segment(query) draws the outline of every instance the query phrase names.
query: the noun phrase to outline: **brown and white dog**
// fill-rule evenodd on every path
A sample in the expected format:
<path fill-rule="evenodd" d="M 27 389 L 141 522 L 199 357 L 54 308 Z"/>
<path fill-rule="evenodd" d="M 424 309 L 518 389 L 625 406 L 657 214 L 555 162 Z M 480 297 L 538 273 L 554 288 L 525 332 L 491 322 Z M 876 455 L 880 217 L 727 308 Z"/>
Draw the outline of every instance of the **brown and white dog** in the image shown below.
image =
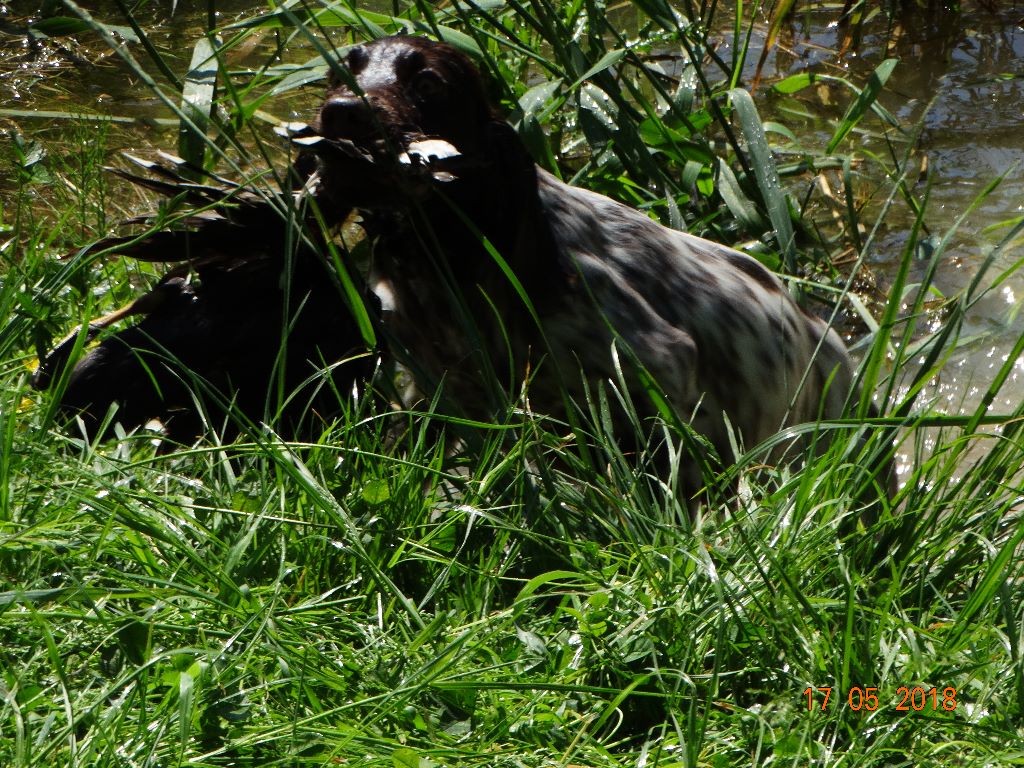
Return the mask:
<path fill-rule="evenodd" d="M 367 309 L 382 321 L 386 350 L 410 371 L 422 396 L 439 395 L 447 411 L 485 420 L 515 401 L 554 418 L 564 418 L 604 381 L 624 386 L 643 421 L 659 413 L 648 392 L 652 378 L 680 419 L 705 436 L 726 464 L 733 458 L 733 440 L 752 447 L 788 425 L 844 416 L 853 384 L 853 365 L 838 335 L 795 303 L 779 279 L 755 260 L 733 249 L 668 228 L 606 197 L 573 187 L 537 167 L 512 127 L 489 106 L 480 73 L 470 60 L 452 47 L 418 37 L 392 37 L 351 48 L 314 122 L 299 168 L 314 175 L 307 185 L 326 222 L 337 223 L 355 207 L 374 246 Z M 238 188 L 207 193 L 236 203 L 219 217 L 196 219 L 188 231 L 159 232 L 120 249 L 138 259 L 186 260 L 199 285 L 171 273 L 132 313 L 149 315 L 140 325 L 112 335 L 75 367 L 62 398 L 61 410 L 81 415 L 91 436 L 114 401 L 120 405 L 119 419 L 129 427 L 177 412 L 182 441 L 200 430 L 198 409 L 182 371 L 197 375 L 254 421 L 262 420 L 274 381 L 288 394 L 320 367 L 359 349 L 361 339 L 325 259 L 318 231 L 294 249 L 292 230 L 267 201 L 247 199 Z M 36 379 L 40 387 L 63 371 L 71 337 L 45 360 Z M 335 371 L 339 392 L 372 375 L 367 358 Z M 624 408 L 611 408 L 618 439 L 630 443 L 639 437 Z M 695 493 L 702 479 L 689 467 L 683 490 Z M 207 188 L 175 183 L 166 192 L 204 193 Z"/>
<path fill-rule="evenodd" d="M 679 416 L 707 438 L 726 462 L 732 457 L 729 426 L 749 448 L 788 425 L 844 415 L 854 369 L 841 339 L 824 322 L 798 307 L 778 278 L 753 258 L 725 246 L 661 226 L 646 215 L 603 196 L 565 184 L 535 164 L 512 128 L 489 107 L 479 72 L 467 57 L 450 46 L 417 37 L 392 37 L 351 48 L 315 120 L 322 204 L 361 209 L 367 234 L 377 242 L 370 282 L 382 302 L 383 322 L 398 357 L 410 367 L 420 389 L 429 396 L 442 387 L 446 402 L 471 416 L 486 416 L 502 397 L 485 383 L 498 381 L 513 400 L 523 391 L 534 411 L 564 415 L 564 392 L 581 403 L 585 388 L 603 380 L 635 382 L 639 365 L 654 378 Z M 656 412 L 647 395 L 631 386 L 635 404 L 646 417 Z"/>

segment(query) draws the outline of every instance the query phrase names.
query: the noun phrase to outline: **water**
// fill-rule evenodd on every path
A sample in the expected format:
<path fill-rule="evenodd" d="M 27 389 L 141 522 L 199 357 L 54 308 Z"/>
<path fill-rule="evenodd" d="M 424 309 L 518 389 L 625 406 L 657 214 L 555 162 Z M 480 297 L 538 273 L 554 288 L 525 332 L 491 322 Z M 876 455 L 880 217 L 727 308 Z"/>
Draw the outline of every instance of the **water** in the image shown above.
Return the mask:
<path fill-rule="evenodd" d="M 868 24 L 859 40 L 849 41 L 847 29 L 828 24 L 834 13 L 801 14 L 780 37 L 780 46 L 767 60 L 762 75 L 768 82 L 805 69 L 836 74 L 861 85 L 886 57 L 900 60 L 879 101 L 909 129 L 921 124 L 921 138 L 914 161 L 929 164 L 932 183 L 926 223 L 933 235 L 942 236 L 993 180 L 1005 174 L 1005 179 L 964 222 L 939 266 L 935 285 L 946 296 L 954 295 L 970 282 L 987 254 L 1009 233 L 1006 224 L 1024 215 L 1024 3 L 965 3 L 958 13 L 937 5 L 896 19 L 892 25 L 881 15 Z M 952 413 L 972 409 L 1024 329 L 1018 310 L 1024 293 L 1024 274 L 1014 275 L 980 301 L 968 315 L 963 336 L 976 338 L 957 352 L 930 389 L 939 410 Z M 882 292 L 896 271 L 911 219 L 898 211 L 886 219 L 886 228 L 870 256 Z M 780 99 L 775 104 L 782 118 L 809 145 L 815 136 L 823 144 L 848 100 L 848 94 L 833 107 L 804 98 L 803 102 L 815 117 L 798 124 L 785 119 L 786 103 Z M 1024 361 L 1020 361 L 991 410 L 1004 413 L 1016 407 L 1024 396 Z M 1024 254 L 1015 246 L 1006 248 L 989 272 L 994 276 L 1009 268 Z M 886 154 L 885 145 L 872 135 L 862 138 L 865 149 Z M 924 184 L 917 184 L 916 194 L 924 194 Z M 762 39 L 768 27 L 761 23 Z"/>
<path fill-rule="evenodd" d="M 970 281 L 984 257 L 1007 233 L 1006 223 L 1024 215 L 1024 2 L 964 3 L 957 13 L 937 4 L 890 20 L 880 13 L 858 31 L 837 25 L 835 7 L 820 11 L 803 3 L 763 63 L 758 101 L 763 114 L 786 124 L 809 150 L 823 147 L 852 96 L 837 86 L 809 89 L 795 98 L 767 95 L 764 85 L 805 70 L 841 76 L 861 85 L 884 58 L 897 57 L 900 61 L 880 101 L 905 127 L 923 126 L 915 164 L 930 164 L 931 199 L 926 220 L 931 234 L 942 235 L 991 181 L 1006 173 L 1004 181 L 966 220 L 941 263 L 935 285 L 944 294 L 953 295 Z M 146 123 L 116 123 L 106 133 L 106 152 L 174 147 L 177 133 L 150 120 L 174 117 L 96 38 L 85 36 L 44 41 L 33 51 L 17 31 L 18 3 L 0 3 L 0 106 L 8 109 L 83 111 L 146 119 Z M 948 413 L 971 408 L 1024 329 L 1018 310 L 1024 293 L 1024 275 L 1013 275 L 972 309 L 964 333 L 978 339 L 962 347 L 932 384 L 931 393 Z M 179 0 L 173 16 L 167 3 L 142 3 L 139 21 L 178 73 L 186 69 L 194 42 L 206 23 L 206 2 Z M 889 214 L 869 258 L 882 294 L 895 272 L 910 223 L 907 213 L 896 210 Z M 68 141 L 68 121 L 20 117 L 0 120 L 55 151 Z M 316 85 L 288 103 L 273 102 L 273 114 L 286 119 L 302 119 L 320 92 Z M 1019 363 L 993 409 L 1009 411 L 1024 397 L 1024 363 Z M 278 40 L 270 33 L 228 57 L 239 68 L 266 55 Z M 218 23 L 226 23 L 263 7 L 248 0 L 218 3 Z M 751 83 L 768 27 L 767 19 L 757 19 L 745 74 Z M 887 154 L 878 120 L 864 121 L 869 131 L 856 137 L 867 151 Z M 722 58 L 732 57 L 730 20 L 722 15 L 713 25 Z M 1008 247 L 992 270 L 993 276 L 1012 266 L 1022 249 Z M 117 19 L 116 5 L 107 0 L 90 4 L 96 18 Z M 292 40 L 287 50 L 294 61 L 312 57 L 300 40 Z M 879 173 L 868 163 L 863 166 L 866 191 Z M 0 178 L 0 200 L 14 189 L 12 180 Z M 867 221 L 879 200 L 866 199 Z M 132 52 L 142 61 L 146 55 L 135 45 Z M 79 127 L 75 141 L 89 140 Z M 41 187 L 36 194 L 52 194 L 54 190 Z M 899 134 L 889 131 L 901 147 Z"/>

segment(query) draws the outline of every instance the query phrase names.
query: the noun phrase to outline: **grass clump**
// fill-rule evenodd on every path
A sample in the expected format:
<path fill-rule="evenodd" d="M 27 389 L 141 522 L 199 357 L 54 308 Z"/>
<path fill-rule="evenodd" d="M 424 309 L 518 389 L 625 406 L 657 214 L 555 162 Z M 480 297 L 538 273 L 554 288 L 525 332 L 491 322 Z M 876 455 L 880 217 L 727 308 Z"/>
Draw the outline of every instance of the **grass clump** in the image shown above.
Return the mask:
<path fill-rule="evenodd" d="M 994 414 L 987 408 L 1017 360 L 1015 348 L 990 389 L 991 397 L 963 417 L 941 416 L 923 398 L 926 384 L 957 345 L 964 316 L 988 285 L 982 274 L 962 294 L 945 302 L 943 323 L 932 335 L 917 322 L 932 311 L 930 279 L 956 224 L 921 263 L 917 260 L 928 203 L 905 182 L 905 161 L 869 158 L 884 181 L 859 170 L 844 139 L 872 118 L 868 87 L 851 97 L 827 151 L 801 158 L 802 168 L 838 168 L 851 196 L 858 185 L 876 185 L 884 200 L 877 226 L 861 228 L 862 211 L 851 203 L 836 230 L 813 223 L 817 204 L 793 194 L 803 181 L 766 138 L 756 106 L 735 91 L 743 80 L 743 21 L 737 21 L 732 60 L 717 55 L 708 32 L 714 19 L 653 2 L 610 11 L 596 4 L 410 4 L 392 12 L 370 13 L 339 3 L 330 6 L 285 5 L 224 28 L 218 50 L 220 100 L 209 100 L 207 138 L 193 159 L 212 166 L 262 165 L 265 142 L 257 111 L 325 70 L 318 56 L 356 37 L 407 28 L 444 37 L 479 51 L 539 162 L 575 182 L 613 194 L 674 225 L 742 243 L 804 281 L 810 293 L 844 301 L 855 280 L 832 269 L 829 255 L 855 243 L 862 260 L 889 212 L 904 206 L 913 222 L 890 300 L 879 315 L 864 367 L 865 391 L 879 389 L 891 429 L 865 439 L 866 425 L 856 421 L 815 426 L 838 436 L 821 455 L 808 455 L 804 466 L 761 470 L 767 446 L 747 453 L 737 468 L 741 493 L 691 518 L 667 476 L 624 454 L 602 425 L 602 396 L 593 393 L 591 429 L 585 441 L 567 427 L 511 408 L 491 425 L 459 425 L 433 413 L 387 414 L 369 398 L 344 399 L 343 416 L 313 443 L 280 441 L 270 429 L 249 430 L 246 440 L 223 446 L 216 436 L 172 453 L 161 453 L 145 430 L 93 445 L 54 427 L 51 399 L 29 391 L 28 375 L 36 334 L 56 334 L 114 300 L 98 284 L 127 286 L 140 277 L 122 263 L 91 264 L 87 256 L 59 263 L 53 254 L 104 226 L 97 160 L 83 155 L 86 165 L 49 163 L 26 137 L 14 142 L 8 161 L 18 190 L 4 199 L 4 280 L 0 282 L 0 764 L 33 765 L 467 766 L 997 765 L 1015 760 L 1024 713 L 1019 412 Z M 909 456 L 904 489 L 866 518 L 858 486 L 862 470 L 897 436 Z M 242 72 L 231 69 L 222 56 L 259 33 L 278 35 L 275 54 Z M 49 215 L 30 199 L 48 173 L 85 180 Z M 308 64 L 276 59 L 276 50 L 315 40 Z M 894 134 L 888 158 L 908 158 L 914 132 Z M 670 456 L 687 456 L 685 434 L 665 428 Z M 153 87 L 172 93 L 153 64 Z M 195 113 L 180 115 L 185 136 Z"/>

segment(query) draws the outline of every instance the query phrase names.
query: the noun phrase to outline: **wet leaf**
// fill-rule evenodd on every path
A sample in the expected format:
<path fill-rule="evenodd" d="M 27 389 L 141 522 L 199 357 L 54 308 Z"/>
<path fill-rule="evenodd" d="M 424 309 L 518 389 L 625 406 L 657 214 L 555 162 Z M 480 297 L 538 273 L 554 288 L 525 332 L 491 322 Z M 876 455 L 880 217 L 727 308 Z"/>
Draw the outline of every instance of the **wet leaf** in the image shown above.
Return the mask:
<path fill-rule="evenodd" d="M 774 230 L 780 251 L 784 255 L 787 271 L 795 272 L 794 232 L 787 197 L 781 185 L 773 156 L 767 143 L 764 127 L 750 94 L 743 89 L 732 89 L 729 93 L 748 146 L 755 178 Z"/>
<path fill-rule="evenodd" d="M 218 63 L 214 54 L 213 41 L 203 36 L 194 47 L 189 71 L 185 79 L 181 98 L 182 116 L 179 131 L 178 151 L 182 158 L 198 168 L 204 167 L 204 160 L 208 138 L 206 134 L 213 108 L 218 67 Z"/>
<path fill-rule="evenodd" d="M 580 124 L 589 144 L 593 147 L 601 146 L 608 142 L 617 130 L 616 118 L 618 110 L 614 103 L 605 92 L 587 82 L 580 90 L 580 99 L 579 118 Z"/>
<path fill-rule="evenodd" d="M 538 116 L 543 120 L 543 114 L 549 106 L 556 102 L 556 98 L 562 83 L 561 77 L 552 80 L 546 81 L 532 87 L 519 99 L 519 106 L 525 116 Z"/>
<path fill-rule="evenodd" d="M 867 84 L 856 100 L 847 111 L 826 148 L 825 153 L 831 153 L 849 134 L 873 105 L 886 82 L 894 70 L 897 59 L 886 59 L 870 76 Z"/>
<path fill-rule="evenodd" d="M 817 82 L 818 78 L 814 73 L 806 72 L 802 72 L 788 77 L 779 82 L 774 84 L 772 88 L 775 92 L 788 95 L 798 92 Z"/>
<path fill-rule="evenodd" d="M 93 31 L 93 25 L 81 19 L 63 16 L 55 16 L 36 21 L 29 25 L 30 32 L 50 37 L 62 37 Z M 139 39 L 133 30 L 128 26 L 102 24 L 101 27 L 109 33 L 115 34 L 129 42 L 138 43 Z"/>
<path fill-rule="evenodd" d="M 758 232 L 763 231 L 765 221 L 756 206 L 743 191 L 731 168 L 724 161 L 720 160 L 719 165 L 719 192 L 728 209 L 737 219 L 745 230 L 752 232 Z"/>
<path fill-rule="evenodd" d="M 570 90 L 574 89 L 582 83 L 602 71 L 616 64 L 623 59 L 627 51 L 623 49 L 617 49 L 608 52 L 592 66 L 571 86 Z"/>
<path fill-rule="evenodd" d="M 29 26 L 30 30 L 52 37 L 65 36 L 90 31 L 92 27 L 84 20 L 63 16 L 55 16 L 34 22 Z"/>
<path fill-rule="evenodd" d="M 271 91 L 270 94 L 275 96 L 325 78 L 328 70 L 328 66 L 322 56 L 316 56 L 300 66 L 295 67 L 278 82 Z M 348 48 L 339 48 L 339 55 L 344 55 Z"/>

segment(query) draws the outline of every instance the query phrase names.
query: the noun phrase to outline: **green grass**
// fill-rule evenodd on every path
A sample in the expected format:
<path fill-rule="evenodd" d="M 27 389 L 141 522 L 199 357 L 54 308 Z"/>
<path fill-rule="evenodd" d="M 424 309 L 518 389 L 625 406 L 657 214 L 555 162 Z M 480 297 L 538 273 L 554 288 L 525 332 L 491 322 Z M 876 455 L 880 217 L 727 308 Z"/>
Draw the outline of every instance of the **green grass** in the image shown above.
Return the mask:
<path fill-rule="evenodd" d="M 644 208 L 663 220 L 716 238 L 750 244 L 764 261 L 802 277 L 808 300 L 842 303 L 889 219 L 911 221 L 888 303 L 876 308 L 862 376 L 893 416 L 865 442 L 863 421 L 817 425 L 837 437 L 805 466 L 758 470 L 767 448 L 751 450 L 736 466 L 742 493 L 690 516 L 667 479 L 619 449 L 602 424 L 602 392 L 595 392 L 574 428 L 511 409 L 491 425 L 457 425 L 467 447 L 453 454 L 437 414 L 387 414 L 369 397 L 357 403 L 313 445 L 284 444 L 268 431 L 227 447 L 212 437 L 192 448 L 161 455 L 146 431 L 91 446 L 53 424 L 53 400 L 27 386 L 35 345 L 132 296 L 143 274 L 131 264 L 54 259 L 114 219 L 96 155 L 45 155 L 24 136 L 4 150 L 16 191 L 3 199 L 0 372 L 0 766 L 460 766 L 1005 765 L 1023 762 L 1024 687 L 1019 469 L 1024 463 L 1020 413 L 989 413 L 986 401 L 962 417 L 943 416 L 926 400 L 926 384 L 959 344 L 964 315 L 999 275 L 982 275 L 959 297 L 938 297 L 930 282 L 957 225 L 930 221 L 926 186 L 906 183 L 915 127 L 894 130 L 873 109 L 872 85 L 835 85 L 849 106 L 826 148 L 795 150 L 777 131 L 765 135 L 756 104 L 735 93 L 740 62 L 717 59 L 703 31 L 654 1 L 607 13 L 595 3 L 405 7 L 402 20 L 337 7 L 337 18 L 366 34 L 408 26 L 481 48 L 502 100 L 541 163 L 566 177 Z M 323 72 L 270 59 L 261 67 L 219 70 L 220 113 L 209 107 L 210 140 L 180 144 L 221 170 L 273 153 L 258 110 L 274 111 L 269 95 Z M 223 33 L 226 46 L 240 45 L 255 28 L 328 49 L 348 38 L 295 7 Z M 909 459 L 896 503 L 862 514 L 863 471 L 895 435 Z M 836 226 L 820 198 L 803 196 L 807 167 L 833 169 L 848 202 Z M 646 53 L 680 50 L 696 62 L 665 78 Z M 903 687 L 938 690 L 921 711 L 898 711 Z M 852 245 L 861 257 L 852 274 L 831 269 L 830 255 Z M 174 94 L 162 68 L 132 48 L 156 88 Z M 861 130 L 877 134 L 885 151 L 855 151 L 849 136 Z M 675 456 L 687 455 L 685 429 L 663 428 Z M 856 710 L 859 689 L 877 688 L 878 708 Z M 1009 375 L 1020 349 L 1014 349 L 990 393 Z M 1016 240 L 1014 229 L 988 264 Z M 55 178 L 79 179 L 70 193 Z"/>

